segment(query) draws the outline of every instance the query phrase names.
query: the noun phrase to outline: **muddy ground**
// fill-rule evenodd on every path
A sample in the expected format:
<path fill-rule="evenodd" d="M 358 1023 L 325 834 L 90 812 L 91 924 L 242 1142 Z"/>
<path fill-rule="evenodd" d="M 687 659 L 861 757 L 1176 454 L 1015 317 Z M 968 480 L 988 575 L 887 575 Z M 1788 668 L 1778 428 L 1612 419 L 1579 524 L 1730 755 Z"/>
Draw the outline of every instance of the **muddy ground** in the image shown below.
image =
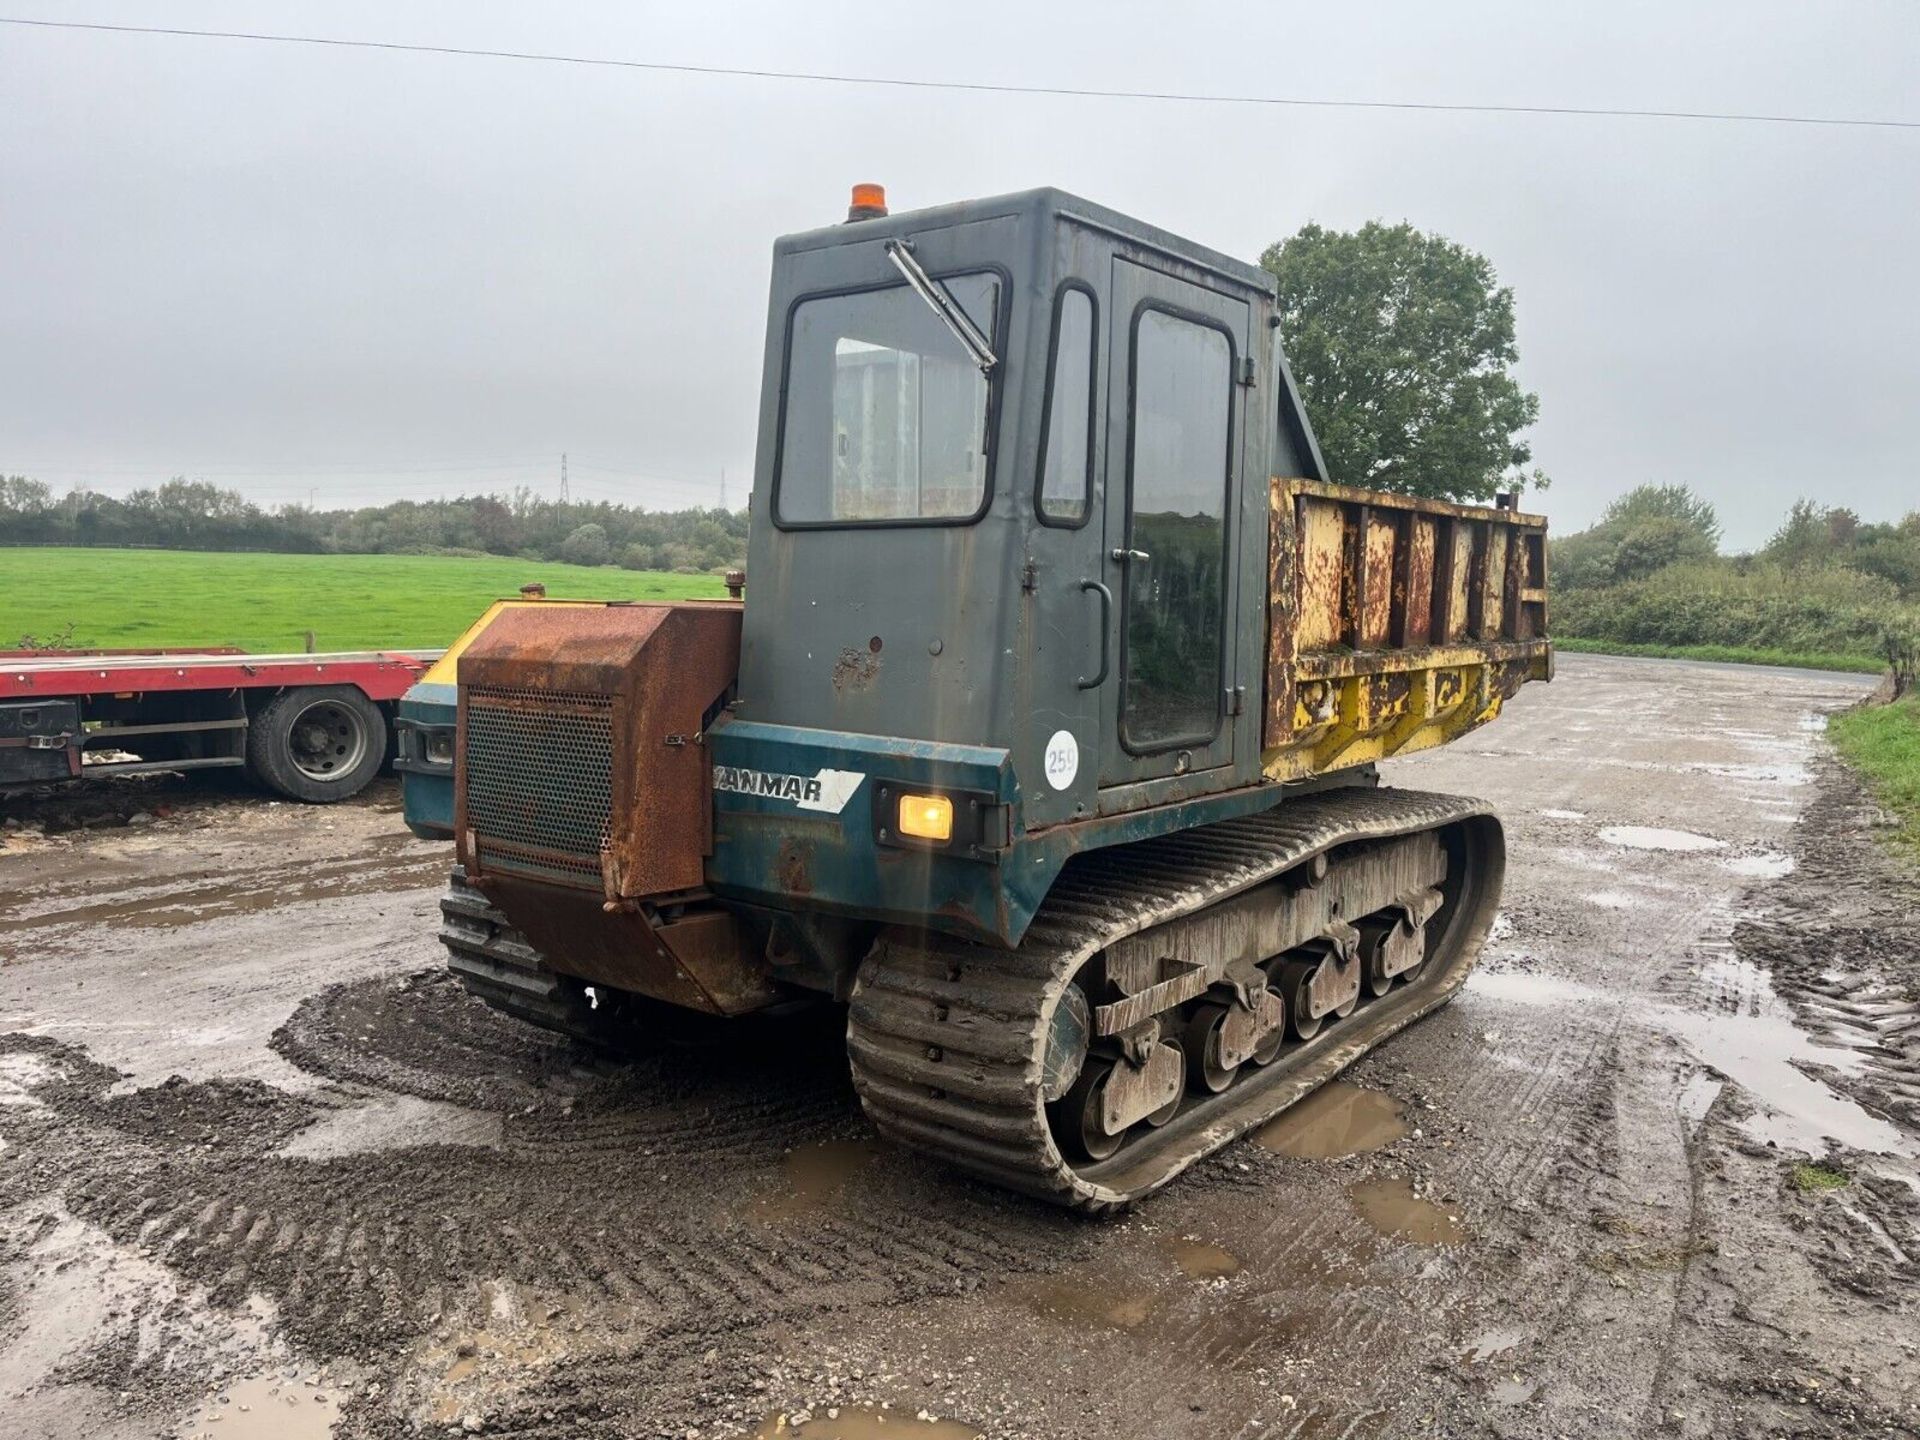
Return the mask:
<path fill-rule="evenodd" d="M 1506 815 L 1513 857 L 1504 915 L 1484 964 L 1459 1000 L 1350 1071 L 1346 1083 L 1117 1220 L 1081 1221 L 948 1175 L 876 1142 L 849 1090 L 831 1015 L 714 1052 L 670 1052 L 609 1064 L 500 1020 L 440 978 L 433 928 L 444 849 L 406 836 L 390 784 L 351 806 L 311 810 L 159 783 L 93 800 L 9 805 L 0 862 L 0 1433 L 12 1437 L 752 1436 L 851 1437 L 1819 1436 L 1920 1435 L 1920 928 L 1915 889 L 1876 849 L 1877 814 L 1823 750 L 1821 717 L 1864 691 L 1851 677 L 1566 656 L 1557 683 L 1527 688 L 1501 722 L 1442 752 L 1391 766 L 1390 781 L 1487 795 Z"/>

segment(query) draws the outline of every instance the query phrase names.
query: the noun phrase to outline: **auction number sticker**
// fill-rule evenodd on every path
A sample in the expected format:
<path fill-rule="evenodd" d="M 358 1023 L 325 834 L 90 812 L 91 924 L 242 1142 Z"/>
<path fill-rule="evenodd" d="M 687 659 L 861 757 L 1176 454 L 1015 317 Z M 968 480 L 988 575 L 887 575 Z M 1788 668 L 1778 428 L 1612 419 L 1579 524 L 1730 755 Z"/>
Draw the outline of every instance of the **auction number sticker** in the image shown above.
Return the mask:
<path fill-rule="evenodd" d="M 1079 761 L 1079 749 L 1075 737 L 1068 731 L 1064 729 L 1055 732 L 1047 743 L 1044 760 L 1045 777 L 1051 788 L 1061 792 L 1068 789 L 1076 779 Z"/>

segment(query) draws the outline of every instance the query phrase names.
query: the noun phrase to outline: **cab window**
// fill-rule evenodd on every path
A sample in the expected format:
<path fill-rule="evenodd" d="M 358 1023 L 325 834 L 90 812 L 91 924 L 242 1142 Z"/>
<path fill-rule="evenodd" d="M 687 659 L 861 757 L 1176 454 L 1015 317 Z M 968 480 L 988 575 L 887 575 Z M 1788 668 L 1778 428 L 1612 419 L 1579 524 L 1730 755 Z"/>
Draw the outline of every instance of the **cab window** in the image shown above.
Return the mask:
<path fill-rule="evenodd" d="M 782 525 L 963 522 L 983 512 L 988 494 L 989 378 L 931 308 L 905 284 L 805 300 L 792 311 L 774 515 Z M 984 335 L 995 339 L 1000 284 L 992 274 L 944 278 L 945 289 Z"/>
<path fill-rule="evenodd" d="M 1055 310 L 1037 511 L 1043 523 L 1070 526 L 1080 524 L 1089 514 L 1091 486 L 1095 344 L 1095 306 L 1091 293 L 1076 284 L 1062 289 Z"/>
<path fill-rule="evenodd" d="M 1232 423 L 1232 344 L 1226 332 L 1164 309 L 1145 307 L 1137 314 L 1133 358 L 1128 545 L 1140 557 L 1129 565 L 1125 589 L 1123 742 L 1138 752 L 1205 740 L 1218 732 L 1224 647 L 1226 528 Z"/>

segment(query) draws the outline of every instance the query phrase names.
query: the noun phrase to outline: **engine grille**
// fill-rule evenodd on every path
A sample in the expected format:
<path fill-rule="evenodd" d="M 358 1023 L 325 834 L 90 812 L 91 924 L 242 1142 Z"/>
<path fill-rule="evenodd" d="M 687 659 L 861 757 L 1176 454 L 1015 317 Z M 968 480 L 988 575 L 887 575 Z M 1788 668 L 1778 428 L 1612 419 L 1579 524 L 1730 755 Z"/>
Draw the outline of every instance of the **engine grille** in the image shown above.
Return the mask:
<path fill-rule="evenodd" d="M 601 856 L 611 816 L 613 702 L 610 696 L 474 686 L 464 694 L 466 824 L 478 849 L 482 866 L 591 889 L 601 888 Z"/>

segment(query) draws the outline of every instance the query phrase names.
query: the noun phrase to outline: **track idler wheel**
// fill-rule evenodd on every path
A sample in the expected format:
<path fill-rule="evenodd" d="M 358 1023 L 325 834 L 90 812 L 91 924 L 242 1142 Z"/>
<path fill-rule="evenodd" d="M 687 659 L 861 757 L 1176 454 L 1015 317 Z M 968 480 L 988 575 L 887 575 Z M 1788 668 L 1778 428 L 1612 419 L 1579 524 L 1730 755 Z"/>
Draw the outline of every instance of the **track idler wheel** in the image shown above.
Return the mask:
<path fill-rule="evenodd" d="M 1046 1042 L 1042 1057 L 1042 1087 L 1044 1099 L 1049 1103 L 1057 1101 L 1070 1092 L 1079 1079 L 1087 1062 L 1092 1024 L 1090 1003 L 1080 985 L 1072 984 L 1063 991 L 1049 1021 Z"/>
<path fill-rule="evenodd" d="M 1181 1044 L 1160 1038 L 1129 1046 L 1142 1056 L 1142 1063 L 1135 1064 L 1124 1056 L 1088 1055 L 1079 1076 L 1061 1103 L 1070 1140 L 1091 1160 L 1103 1160 L 1116 1153 L 1134 1126 L 1160 1127 L 1172 1120 L 1182 1102 L 1187 1062 Z"/>
<path fill-rule="evenodd" d="M 1424 951 L 1424 928 L 1411 925 L 1402 913 L 1389 918 L 1372 917 L 1361 923 L 1360 955 L 1368 994 L 1374 997 L 1385 996 L 1392 988 L 1396 977 L 1416 967 Z"/>
<path fill-rule="evenodd" d="M 1405 978 L 1410 984 L 1419 974 L 1426 958 L 1426 921 L 1438 910 L 1442 898 L 1438 890 L 1428 889 L 1409 896 L 1401 902 L 1359 922 L 1359 948 L 1368 994 L 1377 998 L 1388 993 L 1396 979 Z"/>
<path fill-rule="evenodd" d="M 1112 1134 L 1105 1129 L 1106 1086 L 1117 1060 L 1107 1057 L 1090 1056 L 1085 1060 L 1078 1077 L 1063 1101 L 1072 1136 L 1082 1154 L 1093 1161 L 1105 1160 L 1118 1151 L 1124 1139 L 1124 1133 Z"/>
<path fill-rule="evenodd" d="M 1191 1079 L 1196 1088 L 1218 1094 L 1230 1086 L 1244 1064 L 1265 1065 L 1277 1057 L 1285 1036 L 1286 1003 L 1280 991 L 1265 985 L 1255 995 L 1252 1007 L 1242 1005 L 1237 995 L 1209 999 L 1197 1006 L 1188 1022 L 1183 1039 Z"/>
<path fill-rule="evenodd" d="M 1281 988 L 1289 1009 L 1294 1033 L 1302 1041 L 1313 1038 L 1327 1017 L 1342 1018 L 1353 1013 L 1359 1002 L 1362 982 L 1362 967 L 1358 951 L 1359 931 L 1337 921 L 1328 934 L 1289 954 L 1281 968 Z"/>

